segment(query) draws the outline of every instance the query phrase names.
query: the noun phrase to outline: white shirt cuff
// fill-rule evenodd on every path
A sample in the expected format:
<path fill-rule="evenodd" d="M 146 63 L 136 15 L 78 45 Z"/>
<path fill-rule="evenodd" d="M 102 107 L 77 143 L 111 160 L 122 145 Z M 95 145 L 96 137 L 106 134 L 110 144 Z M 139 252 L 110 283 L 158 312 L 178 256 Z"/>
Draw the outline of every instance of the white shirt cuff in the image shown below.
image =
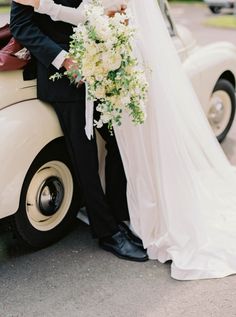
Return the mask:
<path fill-rule="evenodd" d="M 66 56 L 68 53 L 64 50 L 62 50 L 56 57 L 52 62 L 52 65 L 58 69 L 59 70 L 62 66 L 63 63 L 66 58 Z"/>

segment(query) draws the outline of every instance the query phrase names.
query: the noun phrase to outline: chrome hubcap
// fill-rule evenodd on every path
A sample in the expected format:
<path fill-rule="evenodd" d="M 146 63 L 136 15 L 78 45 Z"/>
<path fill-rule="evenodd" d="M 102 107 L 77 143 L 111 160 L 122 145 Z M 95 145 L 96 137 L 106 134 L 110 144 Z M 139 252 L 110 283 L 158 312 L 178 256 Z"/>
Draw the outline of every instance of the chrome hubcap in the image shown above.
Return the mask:
<path fill-rule="evenodd" d="M 42 166 L 34 175 L 29 185 L 26 197 L 26 209 L 28 218 L 33 227 L 40 231 L 49 231 L 56 227 L 65 217 L 70 207 L 73 195 L 73 179 L 70 171 L 64 163 L 59 161 L 50 161 Z"/>
<path fill-rule="evenodd" d="M 211 126 L 216 136 L 218 136 L 222 134 L 226 128 L 229 122 L 231 115 L 231 100 L 229 96 L 225 91 L 221 90 L 220 90 L 213 93 L 210 102 L 210 107 L 208 113 L 208 119 Z"/>
<path fill-rule="evenodd" d="M 37 199 L 38 206 L 43 215 L 48 216 L 50 216 L 54 214 L 60 207 L 63 200 L 64 194 L 64 189 L 63 185 L 59 179 L 55 177 L 50 177 L 42 184 L 42 188 L 40 189 L 38 198 Z"/>

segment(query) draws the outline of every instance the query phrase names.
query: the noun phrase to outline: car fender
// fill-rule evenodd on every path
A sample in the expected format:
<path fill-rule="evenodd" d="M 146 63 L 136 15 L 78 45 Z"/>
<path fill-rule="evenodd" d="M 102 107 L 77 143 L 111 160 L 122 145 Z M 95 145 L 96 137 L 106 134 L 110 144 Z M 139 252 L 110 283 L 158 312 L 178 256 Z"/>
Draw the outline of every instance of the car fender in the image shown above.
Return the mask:
<path fill-rule="evenodd" d="M 16 212 L 18 208 L 21 190 L 24 179 L 31 164 L 39 152 L 51 141 L 63 135 L 56 115 L 52 107 L 36 99 L 22 102 L 6 107 L 0 111 L 0 163 L 1 167 L 0 190 L 0 218 L 8 216 Z"/>
<path fill-rule="evenodd" d="M 236 69 L 236 48 L 233 44 L 225 42 L 220 42 L 214 44 L 208 45 L 204 47 L 196 49 L 183 63 L 183 66 L 191 81 L 201 103 L 205 111 L 206 110 L 213 90 L 215 85 L 219 78 L 224 78 L 230 80 L 235 87 Z"/>

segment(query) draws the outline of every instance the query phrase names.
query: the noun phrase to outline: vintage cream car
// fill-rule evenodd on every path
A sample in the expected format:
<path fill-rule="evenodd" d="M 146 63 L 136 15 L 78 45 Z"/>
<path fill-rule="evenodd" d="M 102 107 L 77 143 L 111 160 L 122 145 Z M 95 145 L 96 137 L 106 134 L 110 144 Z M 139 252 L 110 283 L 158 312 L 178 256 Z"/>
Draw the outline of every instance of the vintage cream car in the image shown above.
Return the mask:
<path fill-rule="evenodd" d="M 36 98 L 36 81 L 23 81 L 21 71 L 1 72 L 0 75 L 0 184 L 0 218 L 9 217 L 12 228 L 20 239 L 33 248 L 41 248 L 59 239 L 69 227 L 82 203 L 82 199 L 79 188 L 74 179 L 70 161 L 65 147 L 63 135 L 55 113 L 50 105 L 43 103 Z M 176 27 L 171 19 L 168 7 L 165 2 L 161 2 L 161 7 L 169 31 L 183 64 L 183 66 L 191 81 L 212 127 L 220 142 L 225 137 L 233 121 L 235 110 L 236 47 L 230 43 L 222 42 L 202 47 L 198 47 L 190 32 L 181 26 Z M 104 155 L 102 149 L 99 154 Z"/>
<path fill-rule="evenodd" d="M 208 6 L 211 12 L 215 14 L 219 14 L 223 8 L 229 8 L 233 9 L 235 4 L 235 0 L 204 0 L 204 1 Z"/>

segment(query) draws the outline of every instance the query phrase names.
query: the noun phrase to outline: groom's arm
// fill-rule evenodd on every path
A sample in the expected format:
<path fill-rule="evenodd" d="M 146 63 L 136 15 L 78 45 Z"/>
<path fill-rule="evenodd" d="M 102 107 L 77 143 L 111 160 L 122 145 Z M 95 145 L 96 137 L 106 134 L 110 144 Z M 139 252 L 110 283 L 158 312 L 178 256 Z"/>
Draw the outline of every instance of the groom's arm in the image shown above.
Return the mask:
<path fill-rule="evenodd" d="M 33 17 L 34 13 L 34 9 L 31 7 L 18 4 L 13 1 L 12 3 L 10 24 L 10 28 L 13 36 L 35 56 L 44 66 L 49 67 L 55 59 L 61 52 L 62 48 L 56 43 L 42 32 L 38 26 L 34 22 Z"/>

